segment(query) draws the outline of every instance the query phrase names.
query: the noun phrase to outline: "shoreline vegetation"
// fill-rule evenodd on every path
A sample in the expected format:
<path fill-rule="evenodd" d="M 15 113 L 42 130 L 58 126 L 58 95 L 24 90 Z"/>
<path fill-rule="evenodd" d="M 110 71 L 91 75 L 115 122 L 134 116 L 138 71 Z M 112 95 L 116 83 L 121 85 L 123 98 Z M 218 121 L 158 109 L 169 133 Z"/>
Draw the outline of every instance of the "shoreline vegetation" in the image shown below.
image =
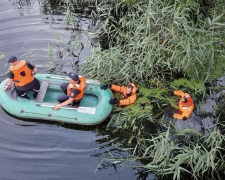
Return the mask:
<path fill-rule="evenodd" d="M 123 159 L 110 158 L 102 160 L 99 166 L 106 161 L 111 161 L 114 165 L 123 161 L 127 166 L 136 160 L 143 164 L 137 168 L 143 168 L 145 172 L 155 173 L 159 176 L 177 179 L 182 179 L 186 176 L 196 179 L 223 179 L 225 166 L 224 150 L 225 140 L 224 128 L 225 124 L 222 109 L 224 102 L 217 106 L 216 117 L 204 115 L 210 118 L 214 125 L 207 129 L 200 131 L 193 129 L 178 129 L 174 122 L 179 120 L 174 120 L 170 114 L 175 111 L 178 99 L 170 95 L 173 90 L 179 89 L 190 93 L 195 103 L 196 109 L 209 97 L 218 92 L 222 91 L 225 87 L 218 87 L 215 82 L 224 75 L 225 65 L 225 0 L 192 0 L 188 1 L 180 0 L 117 0 L 113 1 L 87 0 L 78 1 L 72 0 L 63 2 L 66 10 L 65 21 L 69 24 L 74 25 L 73 17 L 83 13 L 93 19 L 95 23 L 95 30 L 88 34 L 89 38 L 90 52 L 89 58 L 76 67 L 87 77 L 97 79 L 104 83 L 126 84 L 131 81 L 139 86 L 139 97 L 135 104 L 125 107 L 115 107 L 108 124 L 110 131 L 129 134 L 126 145 L 121 143 L 121 148 L 130 152 L 131 156 Z M 81 52 L 83 45 L 76 36 L 74 41 L 70 42 L 69 51 L 75 54 Z M 50 48 L 50 59 L 54 59 Z M 220 102 L 225 101 L 223 96 Z M 92 42 L 98 40 L 98 44 Z M 201 121 L 198 117 L 195 121 Z"/>
<path fill-rule="evenodd" d="M 224 174 L 225 162 L 223 149 L 225 140 L 223 119 L 218 116 L 213 125 L 206 133 L 190 129 L 179 130 L 174 126 L 174 121 L 164 115 L 168 107 L 176 107 L 176 99 L 168 94 L 177 88 L 191 93 L 196 105 L 209 96 L 209 87 L 213 85 L 213 81 L 224 75 L 225 65 L 224 47 L 225 41 L 225 13 L 225 1 L 168 1 L 164 0 L 138 1 L 134 0 L 114 1 L 99 1 L 95 0 L 95 9 L 91 15 L 96 21 L 96 36 L 100 38 L 100 46 L 93 47 L 90 57 L 81 66 L 81 72 L 90 78 L 94 78 L 106 83 L 115 83 L 126 84 L 133 81 L 140 87 L 139 98 L 135 104 L 122 108 L 115 108 L 108 125 L 109 128 L 119 132 L 128 131 L 130 135 L 127 147 L 132 155 L 124 159 L 111 159 L 112 162 L 123 161 L 129 166 L 129 162 L 142 161 L 144 170 L 164 176 L 168 175 L 176 179 L 181 179 L 187 174 L 194 179 L 221 179 Z M 107 45 L 101 46 L 101 39 L 106 39 Z"/>

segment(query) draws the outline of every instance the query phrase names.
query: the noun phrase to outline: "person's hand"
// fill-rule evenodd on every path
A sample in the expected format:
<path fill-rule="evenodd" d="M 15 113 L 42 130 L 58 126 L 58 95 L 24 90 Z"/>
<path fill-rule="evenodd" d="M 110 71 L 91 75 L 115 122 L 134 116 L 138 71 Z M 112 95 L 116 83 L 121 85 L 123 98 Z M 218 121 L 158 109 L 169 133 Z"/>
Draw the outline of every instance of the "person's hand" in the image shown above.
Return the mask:
<path fill-rule="evenodd" d="M 58 104 L 54 106 L 53 110 L 58 110 L 58 109 L 62 107 L 60 106 L 62 105 Z"/>
<path fill-rule="evenodd" d="M 10 87 L 12 86 L 6 85 L 4 87 L 4 90 L 6 90 Z"/>
<path fill-rule="evenodd" d="M 102 85 L 100 88 L 100 89 L 105 90 L 108 88 L 108 85 Z"/>
<path fill-rule="evenodd" d="M 117 104 L 118 105 L 119 104 L 119 100 L 117 99 L 110 99 L 109 103 L 112 104 Z"/>
<path fill-rule="evenodd" d="M 105 90 L 108 88 L 111 88 L 111 84 L 107 85 L 106 83 L 106 85 L 102 85 L 100 88 L 100 89 Z"/>
<path fill-rule="evenodd" d="M 169 96 L 174 96 L 174 92 L 169 91 Z"/>

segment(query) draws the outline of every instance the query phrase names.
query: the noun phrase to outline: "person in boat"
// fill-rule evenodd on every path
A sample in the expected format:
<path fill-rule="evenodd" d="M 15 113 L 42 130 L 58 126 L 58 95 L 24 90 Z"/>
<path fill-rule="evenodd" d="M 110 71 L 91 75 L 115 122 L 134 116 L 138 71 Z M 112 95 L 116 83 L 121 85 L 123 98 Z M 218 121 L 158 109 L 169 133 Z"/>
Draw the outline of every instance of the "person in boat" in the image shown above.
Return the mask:
<path fill-rule="evenodd" d="M 65 94 L 66 95 L 62 95 L 58 96 L 57 101 L 61 103 L 59 104 L 58 104 L 52 109 L 54 110 L 58 110 L 60 107 L 65 106 L 70 104 L 75 105 L 79 105 L 80 102 L 83 97 L 86 86 L 86 80 L 84 76 L 79 76 L 76 74 L 70 72 L 69 74 L 68 72 L 69 82 L 70 83 L 62 83 L 60 86 L 63 91 Z"/>
<path fill-rule="evenodd" d="M 128 105 L 134 103 L 136 101 L 137 97 L 137 93 L 138 89 L 136 85 L 134 83 L 130 83 L 126 86 L 120 86 L 112 84 L 107 85 L 103 85 L 100 87 L 103 91 L 104 90 L 108 88 L 117 92 L 119 92 L 123 95 L 124 99 L 120 100 L 115 98 L 116 99 L 110 99 L 109 103 L 112 104 L 120 105 L 120 106 L 124 105 Z"/>
<path fill-rule="evenodd" d="M 190 95 L 191 94 L 185 93 L 184 92 L 180 90 L 176 90 L 172 93 L 174 93 L 174 95 L 182 97 L 181 98 L 179 102 L 179 113 L 173 114 L 173 117 L 180 120 L 185 120 L 189 118 L 194 108 L 194 104 L 192 99 Z"/>
<path fill-rule="evenodd" d="M 19 61 L 15 56 L 11 56 L 8 60 L 8 64 L 9 62 L 11 66 L 9 69 L 10 70 L 9 74 L 9 78 L 5 86 L 4 85 L 4 90 L 6 90 L 11 87 L 11 86 L 14 81 L 16 90 L 19 96 L 19 97 L 28 99 L 29 101 L 30 97 L 25 93 L 29 90 L 31 90 L 35 93 L 33 93 L 33 97 L 36 98 L 40 88 L 40 83 L 34 76 L 36 73 L 37 75 L 38 70 L 35 66 L 24 60 Z"/>

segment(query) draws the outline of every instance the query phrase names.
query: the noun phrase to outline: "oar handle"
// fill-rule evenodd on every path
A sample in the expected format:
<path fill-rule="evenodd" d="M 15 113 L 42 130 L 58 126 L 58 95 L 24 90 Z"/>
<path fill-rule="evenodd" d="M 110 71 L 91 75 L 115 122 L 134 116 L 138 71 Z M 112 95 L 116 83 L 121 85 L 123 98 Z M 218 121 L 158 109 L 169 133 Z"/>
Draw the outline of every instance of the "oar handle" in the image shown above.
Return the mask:
<path fill-rule="evenodd" d="M 53 108 L 56 107 L 52 105 L 40 104 L 36 104 L 36 106 L 45 107 L 49 108 Z M 66 109 L 77 110 L 77 108 L 63 107 L 59 107 L 62 109 Z"/>
<path fill-rule="evenodd" d="M 66 77 L 58 77 L 50 76 L 46 76 L 46 78 L 55 79 L 68 80 L 70 80 Z"/>
<path fill-rule="evenodd" d="M 69 81 L 70 80 L 66 77 L 60 77 L 50 76 L 46 76 L 46 78 L 52 79 L 65 80 Z M 101 83 L 97 80 L 87 79 L 86 79 L 86 83 L 89 84 L 96 84 L 97 85 Z"/>
<path fill-rule="evenodd" d="M 61 109 L 63 109 L 76 110 L 78 112 L 83 113 L 90 114 L 94 115 L 96 112 L 96 107 L 83 107 L 73 108 L 65 107 L 61 107 Z M 52 108 L 55 106 L 51 105 L 41 104 L 36 104 L 36 106 L 43 107 Z"/>

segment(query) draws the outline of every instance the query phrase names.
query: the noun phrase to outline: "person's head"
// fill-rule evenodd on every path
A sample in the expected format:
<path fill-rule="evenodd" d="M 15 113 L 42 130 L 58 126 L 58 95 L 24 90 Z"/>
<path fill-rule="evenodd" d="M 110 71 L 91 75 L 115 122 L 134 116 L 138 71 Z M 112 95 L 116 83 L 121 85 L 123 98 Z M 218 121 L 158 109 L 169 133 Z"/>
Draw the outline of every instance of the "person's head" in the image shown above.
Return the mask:
<path fill-rule="evenodd" d="M 182 102 L 187 103 L 188 101 L 185 95 L 184 97 L 183 95 Z"/>
<path fill-rule="evenodd" d="M 9 64 L 14 65 L 18 62 L 18 60 L 15 56 L 11 56 L 8 60 L 7 63 L 11 63 Z"/>
<path fill-rule="evenodd" d="M 129 84 L 127 87 L 127 91 L 126 94 L 130 94 L 132 92 L 133 88 L 133 86 Z"/>
<path fill-rule="evenodd" d="M 70 73 L 72 72 L 68 73 L 68 78 L 69 76 L 70 80 L 77 82 L 79 80 L 79 76 L 75 73 Z"/>
<path fill-rule="evenodd" d="M 191 105 L 193 103 L 191 98 L 190 95 L 187 95 L 183 96 L 181 104 L 184 105 L 189 106 L 187 105 Z"/>

